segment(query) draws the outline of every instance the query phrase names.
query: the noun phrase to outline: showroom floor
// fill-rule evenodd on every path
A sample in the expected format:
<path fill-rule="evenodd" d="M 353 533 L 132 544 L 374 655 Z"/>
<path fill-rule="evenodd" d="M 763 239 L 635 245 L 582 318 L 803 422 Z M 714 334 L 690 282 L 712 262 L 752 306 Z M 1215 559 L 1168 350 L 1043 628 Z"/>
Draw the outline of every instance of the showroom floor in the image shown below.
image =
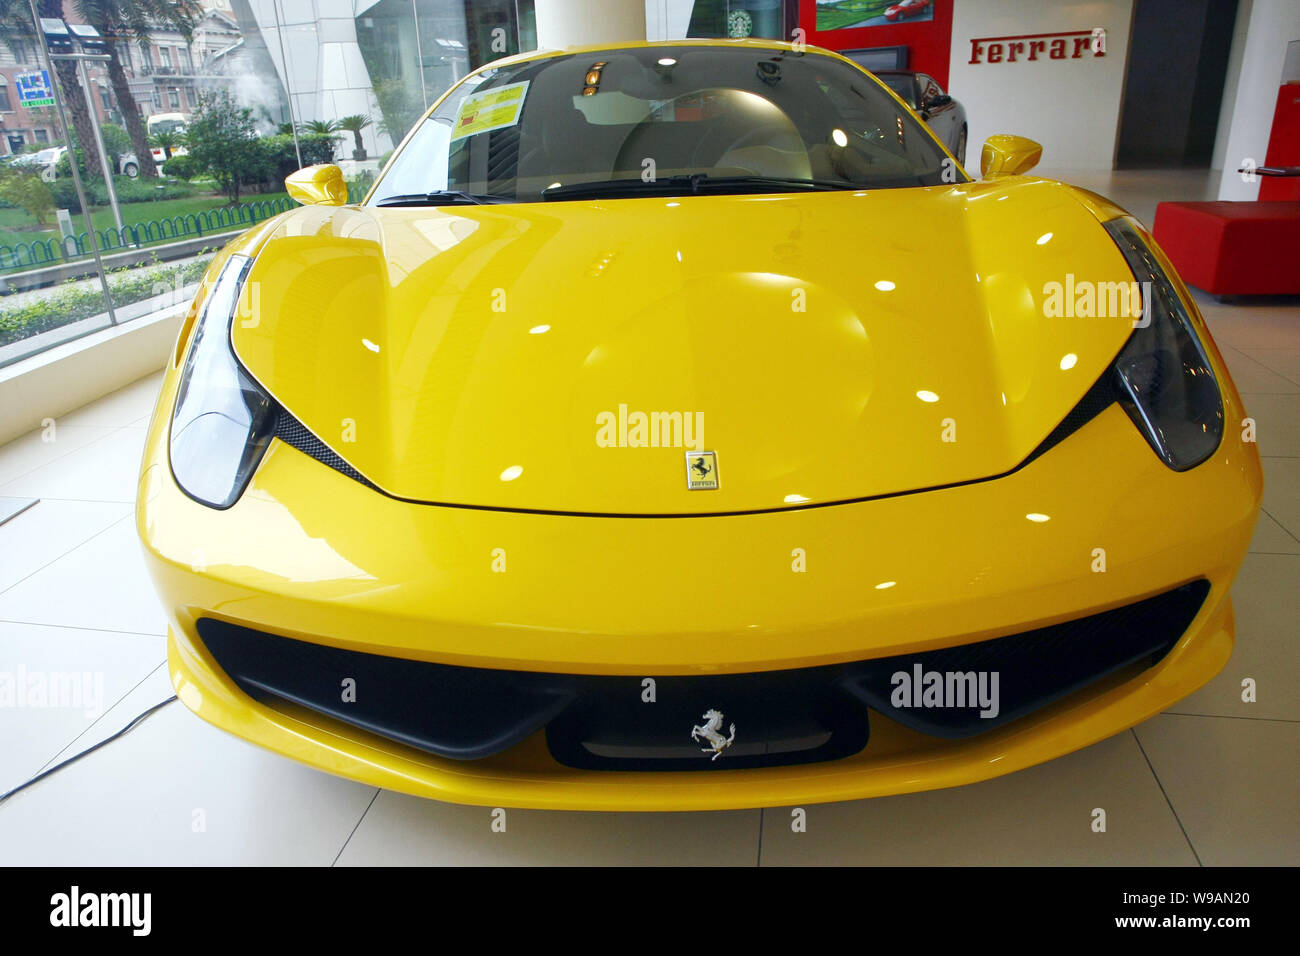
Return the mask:
<path fill-rule="evenodd" d="M 0 805 L 0 864 L 430 864 L 453 863 L 808 864 L 1300 864 L 1300 376 L 1300 302 L 1223 305 L 1203 296 L 1199 301 L 1257 425 L 1266 478 L 1264 513 L 1234 592 L 1238 627 L 1236 653 L 1224 671 L 1204 689 L 1138 728 L 1061 759 L 996 780 L 952 790 L 807 808 L 807 832 L 792 833 L 790 809 L 653 815 L 508 811 L 506 833 L 493 832 L 489 810 L 434 803 L 324 775 L 230 737 L 172 703 L 124 737 Z M 41 502 L 0 526 L 0 673 L 85 672 L 103 675 L 101 709 L 0 706 L 0 793 L 95 743 L 171 693 L 164 664 L 164 617 L 148 582 L 131 517 L 137 467 L 159 376 L 149 377 L 59 420 L 54 443 L 34 433 L 0 448 L 0 513 L 17 499 L 39 498 Z M 1148 223 L 1157 198 L 1196 199 L 1213 193 L 1213 182 L 1204 172 L 1067 175 L 1122 202 Z M 1258 682 L 1258 703 L 1239 700 L 1244 677 Z M 1093 809 L 1106 809 L 1107 832 L 1092 832 Z"/>

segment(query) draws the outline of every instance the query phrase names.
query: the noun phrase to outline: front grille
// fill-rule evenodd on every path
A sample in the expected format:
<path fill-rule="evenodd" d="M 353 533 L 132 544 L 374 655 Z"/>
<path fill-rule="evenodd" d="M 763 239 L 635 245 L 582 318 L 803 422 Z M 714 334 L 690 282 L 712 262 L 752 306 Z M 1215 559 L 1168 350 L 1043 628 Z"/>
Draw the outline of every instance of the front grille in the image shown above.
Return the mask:
<path fill-rule="evenodd" d="M 282 700 L 446 758 L 473 760 L 500 753 L 544 729 L 549 750 L 559 763 L 592 770 L 722 770 L 832 760 L 859 752 L 866 744 L 872 710 L 922 733 L 945 738 L 968 737 L 1006 725 L 1127 666 L 1154 666 L 1177 642 L 1202 606 L 1210 586 L 1203 580 L 1118 608 L 1019 634 L 932 651 L 831 666 L 744 674 L 654 677 L 653 702 L 645 677 L 556 674 L 459 667 L 351 651 L 274 635 L 208 618 L 198 620 L 198 634 L 218 664 L 244 692 L 272 706 Z M 903 676 L 921 688 L 932 675 L 976 675 L 975 683 L 950 681 L 950 690 L 978 686 L 978 674 L 997 675 L 997 714 L 988 716 L 977 694 L 961 703 L 949 698 L 932 707 L 922 693 L 902 695 Z M 708 724 L 707 711 L 721 713 L 716 732 L 731 741 L 715 760 L 708 733 L 690 733 Z"/>

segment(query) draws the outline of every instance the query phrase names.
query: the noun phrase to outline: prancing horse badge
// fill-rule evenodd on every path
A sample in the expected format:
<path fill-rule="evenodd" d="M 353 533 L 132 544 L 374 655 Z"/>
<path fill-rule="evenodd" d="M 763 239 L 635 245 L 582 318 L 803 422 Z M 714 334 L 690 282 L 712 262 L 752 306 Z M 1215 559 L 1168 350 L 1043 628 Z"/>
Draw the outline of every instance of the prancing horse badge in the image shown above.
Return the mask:
<path fill-rule="evenodd" d="M 686 452 L 686 465 L 688 490 L 715 490 L 719 488 L 717 453 L 713 451 Z"/>

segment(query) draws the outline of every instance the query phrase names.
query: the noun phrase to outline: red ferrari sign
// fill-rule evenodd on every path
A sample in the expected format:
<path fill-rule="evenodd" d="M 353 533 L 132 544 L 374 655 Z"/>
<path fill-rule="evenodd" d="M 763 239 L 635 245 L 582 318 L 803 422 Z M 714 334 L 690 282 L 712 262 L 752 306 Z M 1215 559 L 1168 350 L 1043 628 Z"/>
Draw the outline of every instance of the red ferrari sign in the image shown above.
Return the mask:
<path fill-rule="evenodd" d="M 1106 32 L 1102 27 L 1091 30 L 978 38 L 972 38 L 970 64 L 1047 60 L 1081 59 L 1088 55 L 1100 57 L 1105 55 Z"/>

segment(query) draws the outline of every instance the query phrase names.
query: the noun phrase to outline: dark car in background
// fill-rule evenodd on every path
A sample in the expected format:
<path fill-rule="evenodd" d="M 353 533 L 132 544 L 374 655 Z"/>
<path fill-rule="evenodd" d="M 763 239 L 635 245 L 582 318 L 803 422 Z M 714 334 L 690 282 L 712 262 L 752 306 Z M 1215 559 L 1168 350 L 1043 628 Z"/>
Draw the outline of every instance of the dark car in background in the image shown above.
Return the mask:
<path fill-rule="evenodd" d="M 933 78 L 923 73 L 899 70 L 874 70 L 874 74 L 887 85 L 925 121 L 964 167 L 968 132 L 966 112 L 961 103 L 945 92 Z"/>

